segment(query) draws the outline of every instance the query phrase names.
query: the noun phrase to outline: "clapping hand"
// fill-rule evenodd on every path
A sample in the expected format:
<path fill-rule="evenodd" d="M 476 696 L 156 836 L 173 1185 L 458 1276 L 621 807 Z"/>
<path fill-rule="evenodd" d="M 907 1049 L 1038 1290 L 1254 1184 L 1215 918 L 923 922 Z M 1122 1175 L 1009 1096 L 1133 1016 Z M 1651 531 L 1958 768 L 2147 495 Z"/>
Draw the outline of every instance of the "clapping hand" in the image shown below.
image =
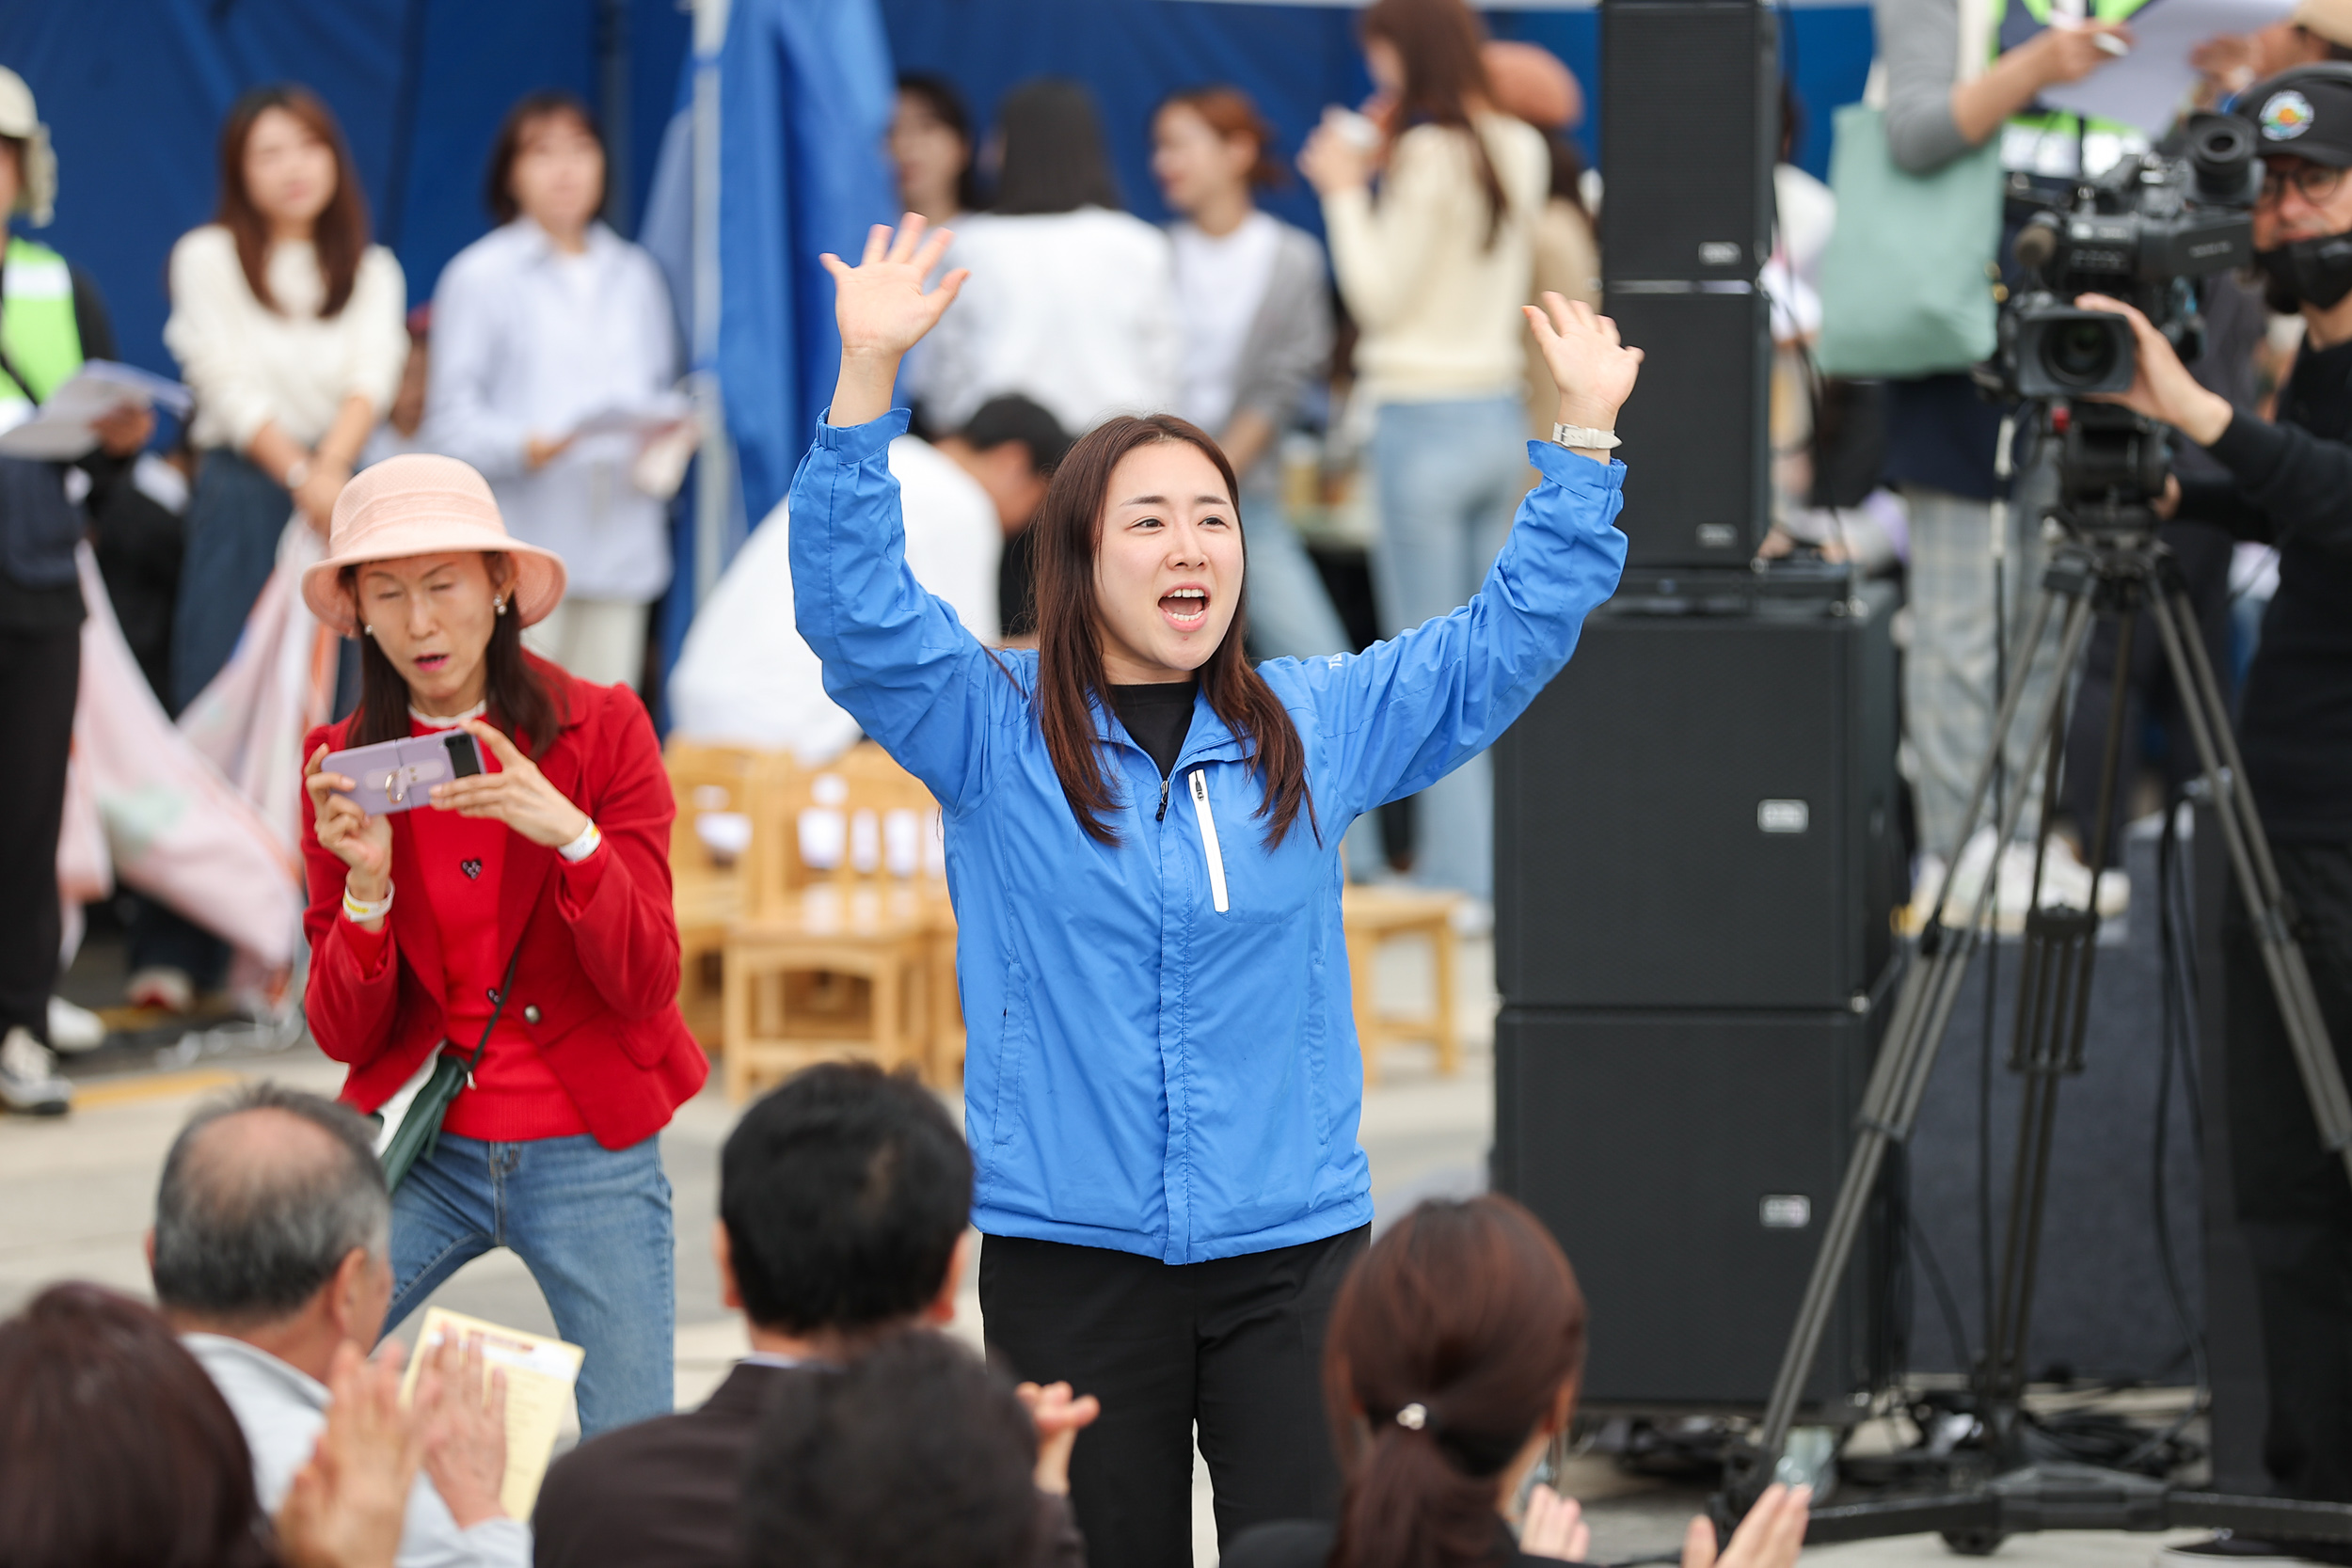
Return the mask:
<path fill-rule="evenodd" d="M 1809 1514 L 1811 1487 L 1791 1488 L 1776 1484 L 1767 1489 L 1737 1528 L 1728 1544 L 1718 1553 L 1714 1525 L 1704 1515 L 1693 1517 L 1687 1530 L 1681 1561 L 1683 1568 L 1792 1568 L 1803 1545 Z"/>
<path fill-rule="evenodd" d="M 1618 409 L 1635 385 L 1644 351 L 1622 344 L 1615 323 L 1583 304 L 1547 291 L 1540 305 L 1522 308 L 1560 395 L 1559 422 L 1602 430 L 1613 429 Z M 1606 462 L 1606 452 L 1592 454 Z"/>
<path fill-rule="evenodd" d="M 1041 1491 L 1062 1496 L 1069 1492 L 1069 1464 L 1078 1433 L 1099 1417 L 1101 1406 L 1095 1396 L 1074 1397 L 1071 1385 L 1065 1382 L 1042 1386 L 1033 1383 L 1022 1383 L 1015 1391 L 1033 1420 L 1038 1435 L 1038 1454 L 1034 1473 L 1035 1483 Z"/>
<path fill-rule="evenodd" d="M 482 1335 L 445 1336 L 437 1347 L 422 1352 L 428 1375 L 421 1381 L 415 1407 L 423 1437 L 423 1465 L 461 1530 L 487 1519 L 506 1516 L 501 1496 L 507 1459 L 506 1412 L 507 1382 L 502 1369 L 486 1373 Z"/>
<path fill-rule="evenodd" d="M 1538 1484 L 1530 1491 L 1519 1538 L 1520 1552 L 1527 1557 L 1583 1562 L 1590 1548 L 1590 1529 L 1581 1518 L 1581 1507 L 1576 1501 L 1563 1497 L 1548 1484 Z"/>
<path fill-rule="evenodd" d="M 419 1426 L 399 1405 L 402 1358 L 396 1342 L 377 1362 L 364 1361 L 355 1345 L 338 1346 L 328 1378 L 330 1397 L 326 1426 L 310 1459 L 294 1476 L 276 1520 L 282 1560 L 292 1568 L 392 1568 L 400 1544 L 408 1497 L 424 1451 Z"/>

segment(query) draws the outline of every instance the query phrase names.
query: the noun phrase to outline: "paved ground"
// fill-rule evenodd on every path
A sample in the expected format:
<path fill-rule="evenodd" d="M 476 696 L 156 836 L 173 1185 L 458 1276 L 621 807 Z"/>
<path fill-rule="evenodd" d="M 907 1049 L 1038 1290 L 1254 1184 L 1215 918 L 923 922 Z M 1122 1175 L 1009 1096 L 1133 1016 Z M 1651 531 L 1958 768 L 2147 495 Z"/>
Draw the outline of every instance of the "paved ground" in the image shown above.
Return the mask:
<path fill-rule="evenodd" d="M 146 1274 L 142 1246 L 161 1160 L 174 1132 L 195 1103 L 245 1076 L 266 1076 L 331 1093 L 342 1072 L 304 1040 L 283 1050 L 244 1032 L 221 1031 L 175 1052 L 176 1032 L 141 1019 L 137 1032 L 74 1064 L 84 1087 L 77 1114 L 63 1121 L 0 1120 L 0 1314 L 52 1280 L 82 1277 L 144 1295 Z M 1424 1196 L 1470 1193 L 1482 1187 L 1492 1120 L 1491 954 L 1483 942 L 1465 952 L 1465 1014 L 1471 1043 L 1458 1076 L 1438 1077 L 1431 1053 L 1398 1047 L 1384 1059 L 1384 1082 L 1366 1095 L 1361 1138 L 1372 1164 L 1378 1224 Z M 715 1086 L 681 1109 L 661 1142 L 677 1213 L 677 1396 L 681 1404 L 699 1402 L 745 1346 L 740 1323 L 720 1306 L 707 1237 L 716 1201 L 716 1154 L 736 1116 Z M 1565 1482 L 1588 1506 L 1596 1561 L 1617 1562 L 1674 1551 L 1705 1490 L 1628 1477 L 1603 1458 L 1571 1459 Z M 467 1266 L 434 1298 L 463 1312 L 549 1333 L 553 1323 L 520 1260 L 500 1251 Z M 2006 1545 L 1999 1558 L 2016 1568 L 2143 1568 L 2157 1540 L 2117 1533 L 2025 1538 Z M 1806 1555 L 1821 1568 L 1930 1568 L 1951 1560 L 1934 1537 L 1818 1548 Z M 1404 949 L 1384 969 L 1379 984 L 1398 1006 L 1410 1006 L 1425 990 L 1425 956 Z M 1216 1562 L 1216 1534 L 1204 1475 L 1196 1486 L 1196 1556 L 1204 1566 Z M 977 1296 L 967 1280 L 955 1328 L 978 1338 Z"/>

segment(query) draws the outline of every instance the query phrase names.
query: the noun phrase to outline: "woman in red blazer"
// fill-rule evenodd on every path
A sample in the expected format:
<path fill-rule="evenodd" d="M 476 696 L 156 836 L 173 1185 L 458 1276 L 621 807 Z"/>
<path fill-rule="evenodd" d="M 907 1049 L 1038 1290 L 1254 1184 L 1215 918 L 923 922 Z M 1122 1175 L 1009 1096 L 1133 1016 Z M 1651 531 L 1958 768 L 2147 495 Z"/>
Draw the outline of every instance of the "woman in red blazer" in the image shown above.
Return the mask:
<path fill-rule="evenodd" d="M 322 621 L 362 641 L 361 701 L 351 718 L 314 732 L 307 744 L 308 1021 L 323 1049 L 350 1067 L 342 1099 L 367 1113 L 415 1090 L 443 1050 L 469 1056 L 488 1034 L 482 1061 L 450 1105 L 437 1147 L 412 1168 L 393 1197 L 391 1327 L 468 1259 L 501 1244 L 520 1255 L 541 1288 L 563 1337 L 586 1348 L 578 1394 L 583 1435 L 671 1411 L 675 1303 L 671 1196 L 655 1136 L 707 1077 L 707 1064 L 676 1011 L 679 954 L 666 850 L 675 806 L 648 716 L 632 691 L 579 681 L 524 651 L 520 632 L 561 600 L 565 578 L 558 557 L 508 537 L 485 482 L 457 460 L 411 454 L 375 465 L 348 484 L 335 507 L 327 559 L 305 572 L 304 597 Z M 351 797 L 357 782 L 322 767 L 330 751 L 463 729 L 478 740 L 485 770 L 436 787 L 415 810 L 371 816 Z"/>

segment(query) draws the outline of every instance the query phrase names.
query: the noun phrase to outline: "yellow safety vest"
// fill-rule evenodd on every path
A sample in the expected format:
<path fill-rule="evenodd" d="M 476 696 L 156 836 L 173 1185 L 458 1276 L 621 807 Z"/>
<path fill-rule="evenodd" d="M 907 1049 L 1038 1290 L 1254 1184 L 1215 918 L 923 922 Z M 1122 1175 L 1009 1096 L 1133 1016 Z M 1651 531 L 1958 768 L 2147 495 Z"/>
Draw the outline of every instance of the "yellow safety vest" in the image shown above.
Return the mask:
<path fill-rule="evenodd" d="M 2004 168 L 2050 178 L 2069 179 L 2086 172 L 2096 174 L 2130 153 L 2144 150 L 2150 143 L 2139 128 L 2123 122 L 2054 110 L 2024 112 L 2007 120 L 2000 135 Z M 2009 2 L 2018 4 L 2034 22 L 2047 27 L 2053 15 L 2053 0 L 2008 0 L 1994 20 L 1994 37 L 1989 40 L 1992 58 L 1999 55 L 2002 24 Z M 2090 0 L 2090 20 L 2106 23 L 2125 22 L 2148 0 Z"/>
<path fill-rule="evenodd" d="M 21 385 L 5 371 L 0 369 L 0 404 L 43 401 L 82 365 L 84 356 L 74 315 L 72 278 L 65 260 L 54 250 L 20 237 L 10 236 L 0 269 L 0 354 L 29 385 Z"/>

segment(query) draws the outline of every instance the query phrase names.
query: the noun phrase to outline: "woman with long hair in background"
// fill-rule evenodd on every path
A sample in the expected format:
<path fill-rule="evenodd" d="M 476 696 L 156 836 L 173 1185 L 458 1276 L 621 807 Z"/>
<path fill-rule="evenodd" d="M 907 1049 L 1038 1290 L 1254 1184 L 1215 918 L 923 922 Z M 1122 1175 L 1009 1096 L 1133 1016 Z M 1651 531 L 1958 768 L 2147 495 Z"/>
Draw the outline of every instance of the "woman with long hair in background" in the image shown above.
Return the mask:
<path fill-rule="evenodd" d="M 959 928 L 958 976 L 971 1029 L 965 1084 L 986 1333 L 1023 1376 L 1099 1396 L 1104 1413 L 1073 1457 L 1072 1499 L 1092 1559 L 1131 1568 L 1188 1565 L 1194 1435 L 1213 1475 L 1220 1538 L 1264 1520 L 1330 1512 L 1339 1490 L 1315 1392 L 1318 1351 L 1333 1293 L 1371 1221 L 1369 1167 L 1355 1136 L 1363 1094 L 1341 915 L 1339 843 L 1359 814 L 1433 782 L 1490 743 L 1566 661 L 1585 613 L 1615 590 L 1626 543 L 1613 525 L 1623 471 L 1601 449 L 1641 360 L 1607 322 L 1556 299 L 1539 327 L 1579 449 L 1500 436 L 1542 470 L 1486 594 L 1363 654 L 1251 663 L 1246 654 L 1248 553 L 1232 464 L 1206 432 L 1173 415 L 1111 418 L 1078 441 L 1056 470 L 1038 520 L 1038 648 L 988 650 L 909 573 L 887 445 L 906 425 L 891 402 L 901 356 L 939 321 L 965 275 L 922 289 L 947 245 L 912 214 L 898 237 L 878 227 L 856 268 L 830 256 L 843 351 L 839 383 L 790 493 L 795 617 L 834 698 L 941 801 Z"/>
<path fill-rule="evenodd" d="M 1236 471 L 1252 529 L 1252 644 L 1261 657 L 1314 657 L 1352 649 L 1315 566 L 1288 523 L 1283 505 L 1279 442 L 1297 417 L 1310 384 L 1328 370 L 1333 317 L 1322 246 L 1313 237 L 1258 208 L 1254 193 L 1279 182 L 1284 170 L 1273 154 L 1273 132 L 1248 95 L 1230 86 L 1208 86 L 1172 94 L 1154 114 L 1152 169 L 1169 206 L 1184 217 L 1170 229 L 1184 350 L 1183 387 L 1177 412 L 1216 436 Z"/>
<path fill-rule="evenodd" d="M 1324 1388 L 1331 1430 L 1347 1464 L 1339 1522 L 1298 1520 L 1262 1526 L 1227 1544 L 1222 1568 L 1489 1568 L 1584 1558 L 1589 1539 L 1576 1505 L 1529 1479 L 1547 1447 L 1569 1429 L 1587 1342 L 1585 1305 L 1567 1259 L 1541 1221 L 1510 1197 L 1489 1195 L 1464 1201 L 1426 1201 L 1396 1221 L 1353 1268 L 1337 1294 L 1324 1353 Z M 1693 1517 L 1686 1535 L 1681 1568 L 1791 1568 L 1804 1541 L 1810 1490 L 1774 1486 L 1765 1494 L 1719 1557 L 1712 1523 Z"/>
<path fill-rule="evenodd" d="M 404 273 L 388 248 L 371 243 L 368 206 L 343 135 L 329 108 L 306 87 L 283 85 L 249 91 L 233 105 L 220 132 L 216 217 L 178 240 L 169 261 L 171 310 L 163 334 L 197 400 L 190 436 L 199 455 L 173 626 L 170 709 L 183 710 L 226 664 L 275 565 L 279 536 L 295 510 L 322 536 L 365 440 L 396 394 L 408 349 Z M 183 1010 L 220 979 L 227 952 L 217 940 L 156 906 L 147 907 L 134 934 L 129 1000 Z"/>
<path fill-rule="evenodd" d="M 1361 332 L 1355 352 L 1358 394 L 1377 407 L 1370 451 L 1381 532 L 1372 560 L 1383 629 L 1403 630 L 1458 605 L 1476 589 L 1502 545 L 1526 478 L 1515 451 L 1523 437 L 1521 310 L 1532 295 L 1534 232 L 1546 198 L 1549 160 L 1540 133 L 1494 108 L 1481 56 L 1484 28 L 1462 0 L 1375 0 L 1359 21 L 1368 70 L 1379 92 L 1370 119 L 1333 109 L 1304 148 L 1298 165 L 1320 195 L 1340 290 Z M 1491 768 L 1480 756 L 1436 785 L 1415 810 L 1414 879 L 1491 899 Z"/>
<path fill-rule="evenodd" d="M 1180 385 L 1181 353 L 1169 241 L 1163 231 L 1124 211 L 1091 94 L 1077 82 L 1043 77 L 1012 89 L 999 109 L 995 134 L 1001 151 L 992 209 L 963 221 L 945 265 L 973 274 L 962 309 L 928 340 L 912 367 L 914 394 L 928 427 L 943 436 L 960 430 L 980 406 L 1000 394 L 1022 394 L 1047 408 L 1066 431 L 1082 432 L 1112 414 L 1163 412 L 1175 406 Z"/>

